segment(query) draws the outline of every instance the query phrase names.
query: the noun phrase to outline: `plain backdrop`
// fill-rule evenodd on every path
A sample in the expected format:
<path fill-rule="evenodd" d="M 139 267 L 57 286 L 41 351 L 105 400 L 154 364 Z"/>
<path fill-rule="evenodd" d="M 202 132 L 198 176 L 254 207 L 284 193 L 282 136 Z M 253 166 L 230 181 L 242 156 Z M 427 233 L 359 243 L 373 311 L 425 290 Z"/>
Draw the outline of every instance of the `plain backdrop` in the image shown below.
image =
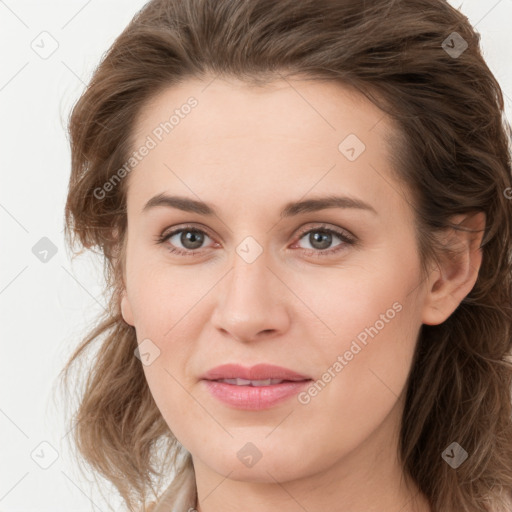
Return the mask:
<path fill-rule="evenodd" d="M 121 510 L 121 500 L 113 499 L 111 509 L 92 484 L 92 477 L 80 474 L 66 442 L 67 427 L 61 402 L 54 397 L 57 376 L 72 349 L 103 306 L 101 261 L 87 255 L 71 261 L 63 239 L 63 213 L 70 170 L 70 153 L 66 129 L 68 114 L 104 53 L 145 2 L 141 0 L 48 0 L 44 1 L 0 0 L 0 113 L 1 167 L 0 214 L 2 256 L 0 268 L 1 348 L 0 367 L 0 512 L 56 512 Z M 512 120 L 512 0 L 468 0 L 450 3 L 462 11 L 481 34 L 484 56 L 504 91 L 508 118 Z"/>

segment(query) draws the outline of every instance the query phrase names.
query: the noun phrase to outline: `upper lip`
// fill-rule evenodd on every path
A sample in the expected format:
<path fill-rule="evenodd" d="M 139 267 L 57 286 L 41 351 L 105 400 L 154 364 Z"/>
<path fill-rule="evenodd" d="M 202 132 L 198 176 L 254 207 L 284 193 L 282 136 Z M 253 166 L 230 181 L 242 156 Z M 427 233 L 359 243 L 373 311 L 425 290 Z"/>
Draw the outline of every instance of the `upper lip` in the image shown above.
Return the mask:
<path fill-rule="evenodd" d="M 249 368 L 238 364 L 225 364 L 212 368 L 200 377 L 205 380 L 214 380 L 239 378 L 247 380 L 255 380 L 276 379 L 296 381 L 306 380 L 310 380 L 310 377 L 298 373 L 286 368 L 274 365 L 266 364 L 258 364 Z"/>

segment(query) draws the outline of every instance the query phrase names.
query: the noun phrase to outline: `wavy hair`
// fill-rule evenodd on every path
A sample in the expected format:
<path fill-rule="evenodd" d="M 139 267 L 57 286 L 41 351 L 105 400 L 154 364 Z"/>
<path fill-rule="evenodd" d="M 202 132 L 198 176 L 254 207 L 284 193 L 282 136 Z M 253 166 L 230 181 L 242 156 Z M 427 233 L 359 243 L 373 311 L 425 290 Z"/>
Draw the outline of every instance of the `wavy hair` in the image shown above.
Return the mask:
<path fill-rule="evenodd" d="M 120 310 L 126 226 L 126 179 L 110 189 L 100 201 L 95 193 L 124 165 L 133 150 L 133 126 L 144 107 L 159 91 L 190 78 L 227 75 L 263 85 L 277 78 L 297 76 L 312 80 L 331 80 L 359 91 L 397 123 L 399 136 L 389 140 L 394 171 L 409 188 L 415 213 L 418 239 L 424 268 L 450 250 L 439 244 L 437 234 L 459 227 L 449 222 L 453 215 L 483 211 L 486 216 L 482 263 L 475 286 L 445 323 L 421 328 L 409 376 L 398 451 L 405 471 L 429 500 L 433 512 L 510 511 L 512 491 L 512 331 L 512 201 L 511 126 L 505 119 L 503 93 L 481 54 L 480 37 L 463 14 L 442 0 L 151 0 L 137 14 L 104 55 L 70 115 L 71 172 L 65 212 L 65 237 L 75 256 L 90 248 L 103 258 L 108 308 L 75 350 L 61 373 L 69 390 L 69 373 L 94 345 L 98 348 L 88 365 L 77 373 L 81 381 L 78 406 L 71 419 L 73 440 L 81 456 L 94 471 L 113 483 L 130 511 L 143 509 L 170 468 L 178 475 L 191 470 L 191 458 L 170 431 L 151 395 L 139 359 L 133 356 L 137 345 L 135 329 L 124 322 Z M 440 456 L 454 440 L 468 452 L 469 458 L 455 471 Z"/>

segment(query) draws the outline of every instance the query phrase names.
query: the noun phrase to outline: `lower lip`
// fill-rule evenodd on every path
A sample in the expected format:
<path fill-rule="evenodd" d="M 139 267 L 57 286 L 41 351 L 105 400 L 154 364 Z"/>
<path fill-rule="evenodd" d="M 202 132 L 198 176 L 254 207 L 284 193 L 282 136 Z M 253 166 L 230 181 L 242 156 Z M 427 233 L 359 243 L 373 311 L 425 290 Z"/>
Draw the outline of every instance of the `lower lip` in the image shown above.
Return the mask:
<path fill-rule="evenodd" d="M 299 393 L 302 389 L 310 384 L 311 380 L 299 381 L 290 381 L 267 386 L 241 386 L 215 381 L 203 380 L 210 393 L 216 398 L 226 404 L 239 409 L 252 410 L 259 410 L 269 408 L 279 404 Z"/>

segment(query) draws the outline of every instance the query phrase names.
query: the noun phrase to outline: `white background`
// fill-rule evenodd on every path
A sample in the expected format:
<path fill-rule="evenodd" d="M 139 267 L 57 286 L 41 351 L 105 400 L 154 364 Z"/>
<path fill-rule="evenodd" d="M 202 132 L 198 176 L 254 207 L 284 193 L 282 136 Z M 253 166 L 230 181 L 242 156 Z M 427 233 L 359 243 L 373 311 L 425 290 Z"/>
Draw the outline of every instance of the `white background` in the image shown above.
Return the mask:
<path fill-rule="evenodd" d="M 2 260 L 0 267 L 1 348 L 0 369 L 0 512 L 37 511 L 59 512 L 111 510 L 91 484 L 80 475 L 65 442 L 66 427 L 58 393 L 54 388 L 58 373 L 82 334 L 103 307 L 101 264 L 88 256 L 71 261 L 63 240 L 63 214 L 70 168 L 70 153 L 65 128 L 70 109 L 82 91 L 102 55 L 145 2 L 141 0 L 38 1 L 0 0 L 0 46 L 2 54 L 0 72 L 0 116 L 1 164 L 0 213 Z M 512 0 L 467 0 L 463 3 L 449 2 L 462 11 L 481 34 L 484 57 L 504 90 L 507 116 L 512 120 Z M 58 48 L 49 58 L 43 59 L 30 47 L 42 31 L 47 31 L 58 42 Z M 31 249 L 42 237 L 48 237 L 57 248 L 57 254 L 46 263 L 40 262 Z M 59 456 L 48 469 L 42 469 L 31 456 L 36 449 L 35 460 L 51 462 L 52 449 L 40 442 L 49 442 Z M 114 509 L 119 510 L 120 501 L 113 500 Z"/>

